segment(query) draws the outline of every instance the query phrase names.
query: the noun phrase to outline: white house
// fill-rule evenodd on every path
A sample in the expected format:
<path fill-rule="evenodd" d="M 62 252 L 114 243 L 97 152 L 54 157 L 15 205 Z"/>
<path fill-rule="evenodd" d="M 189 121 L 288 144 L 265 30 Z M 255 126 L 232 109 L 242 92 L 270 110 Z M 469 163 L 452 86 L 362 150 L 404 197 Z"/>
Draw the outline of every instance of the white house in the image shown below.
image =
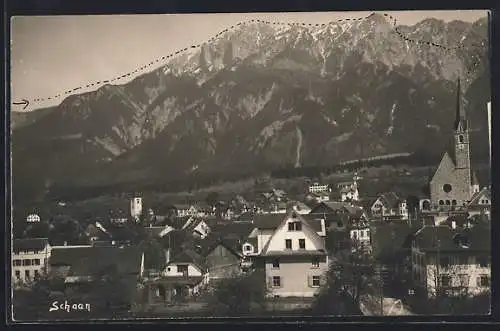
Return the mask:
<path fill-rule="evenodd" d="M 308 189 L 309 193 L 330 192 L 329 191 L 329 185 L 327 184 L 322 185 L 317 182 L 316 182 L 311 185 L 310 185 Z"/>
<path fill-rule="evenodd" d="M 259 256 L 259 266 L 265 270 L 266 281 L 270 296 L 279 297 L 311 297 L 318 292 L 319 288 L 325 281 L 325 273 L 328 268 L 328 258 L 325 246 L 325 239 L 317 232 L 324 233 L 324 222 L 311 220 L 311 224 L 292 208 L 286 215 L 258 215 L 255 221 L 256 227 L 249 236 L 248 240 L 243 245 L 243 254 L 249 256 Z M 272 218 L 268 216 L 279 216 Z M 253 247 L 253 251 L 248 250 Z"/>
<path fill-rule="evenodd" d="M 386 192 L 388 193 L 381 194 L 371 206 L 371 213 L 374 218 L 378 218 L 382 219 L 384 218 L 396 216 L 403 220 L 408 220 L 409 216 L 407 203 L 405 199 L 400 198 L 395 192 Z"/>
<path fill-rule="evenodd" d="M 204 220 L 191 217 L 184 225 L 181 229 L 189 232 L 198 237 L 203 238 L 207 237 L 211 230 L 207 223 Z"/>
<path fill-rule="evenodd" d="M 142 214 L 143 202 L 141 197 L 135 196 L 130 200 L 130 213 L 131 217 L 137 220 L 138 219 L 139 219 Z"/>
<path fill-rule="evenodd" d="M 28 284 L 32 282 L 37 278 L 47 273 L 48 261 L 51 254 L 52 247 L 50 245 L 47 238 L 33 238 L 29 239 L 14 239 L 12 250 L 12 280 L 16 287 L 24 284 Z"/>
<path fill-rule="evenodd" d="M 411 258 L 412 264 L 412 276 L 416 291 L 421 291 L 429 297 L 433 297 L 438 293 L 450 296 L 462 295 L 471 296 L 490 291 L 491 263 L 490 230 L 482 227 L 475 227 L 471 229 L 460 230 L 454 229 L 446 225 L 439 226 L 425 226 L 416 233 L 413 241 Z"/>
<path fill-rule="evenodd" d="M 477 215 L 483 213 L 488 216 L 490 215 L 491 207 L 491 191 L 490 187 L 485 187 L 477 192 L 473 194 L 467 206 L 467 210 L 470 216 Z"/>

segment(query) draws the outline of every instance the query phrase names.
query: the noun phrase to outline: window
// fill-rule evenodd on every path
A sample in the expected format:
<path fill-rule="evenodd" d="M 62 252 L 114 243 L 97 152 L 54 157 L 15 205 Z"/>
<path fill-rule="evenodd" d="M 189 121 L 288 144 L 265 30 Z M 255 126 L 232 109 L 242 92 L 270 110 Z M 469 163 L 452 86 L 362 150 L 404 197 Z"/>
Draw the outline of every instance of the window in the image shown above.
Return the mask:
<path fill-rule="evenodd" d="M 28 279 L 30 278 L 30 270 L 25 270 L 25 278 Z"/>
<path fill-rule="evenodd" d="M 442 257 L 444 256 L 440 257 L 440 261 L 439 262 L 441 267 L 446 267 L 450 265 L 450 261 L 449 257 L 446 256 Z"/>
<path fill-rule="evenodd" d="M 465 274 L 461 274 L 459 275 L 460 285 L 462 287 L 468 287 L 469 285 L 469 275 Z"/>
<path fill-rule="evenodd" d="M 177 272 L 180 273 L 187 273 L 188 270 L 188 266 L 186 265 L 177 265 Z"/>
<path fill-rule="evenodd" d="M 249 245 L 245 245 L 245 251 L 251 251 L 252 249 L 253 248 Z"/>
<path fill-rule="evenodd" d="M 446 205 L 450 205 L 450 200 L 446 200 Z"/>
<path fill-rule="evenodd" d="M 34 270 L 34 273 L 35 279 L 38 279 L 40 276 L 39 270 Z"/>
<path fill-rule="evenodd" d="M 21 260 L 17 259 L 15 260 L 13 260 L 13 265 L 16 266 L 21 266 Z"/>
<path fill-rule="evenodd" d="M 485 287 L 490 286 L 489 278 L 488 275 L 482 275 L 478 277 L 478 286 Z"/>
<path fill-rule="evenodd" d="M 479 266 L 483 268 L 487 267 L 489 263 L 488 264 L 488 259 L 484 257 L 478 257 L 476 258 L 477 260 L 477 264 L 479 264 Z"/>
<path fill-rule="evenodd" d="M 23 262 L 23 266 L 30 266 L 31 264 L 31 260 L 29 259 L 24 259 Z"/>
<path fill-rule="evenodd" d="M 451 284 L 451 277 L 447 275 L 444 275 L 440 276 L 440 286 L 445 287 L 449 287 Z"/>
<path fill-rule="evenodd" d="M 20 272 L 21 271 L 17 270 L 16 269 L 15 274 L 16 279 L 20 279 Z"/>
<path fill-rule="evenodd" d="M 299 239 L 299 249 L 305 249 L 305 239 Z"/>
<path fill-rule="evenodd" d="M 319 268 L 319 263 L 320 265 L 319 258 L 313 258 L 312 261 L 312 267 L 315 268 Z"/>
<path fill-rule="evenodd" d="M 457 202 L 454 198 L 452 201 L 452 205 L 457 205 Z"/>
<path fill-rule="evenodd" d="M 320 276 L 312 276 L 312 286 L 315 287 L 319 287 L 320 285 Z"/>
<path fill-rule="evenodd" d="M 444 205 L 444 201 L 443 200 L 439 200 L 439 205 Z"/>
<path fill-rule="evenodd" d="M 452 191 L 452 186 L 449 184 L 444 184 L 442 189 L 444 189 L 442 190 L 446 193 L 448 193 Z"/>
<path fill-rule="evenodd" d="M 301 231 L 302 227 L 302 223 L 300 222 L 289 222 L 288 225 L 288 231 Z"/>
<path fill-rule="evenodd" d="M 281 287 L 281 277 L 279 276 L 273 276 L 272 281 L 273 288 L 274 287 Z"/>
<path fill-rule="evenodd" d="M 463 135 L 459 135 L 459 143 L 464 143 L 464 139 Z"/>
<path fill-rule="evenodd" d="M 40 265 L 40 259 L 33 259 L 32 261 L 32 265 Z"/>
<path fill-rule="evenodd" d="M 285 248 L 288 249 L 292 249 L 292 240 L 290 239 L 285 239 Z"/>
<path fill-rule="evenodd" d="M 280 268 L 280 264 L 279 259 L 275 259 L 273 262 L 272 266 L 274 269 L 278 269 Z"/>

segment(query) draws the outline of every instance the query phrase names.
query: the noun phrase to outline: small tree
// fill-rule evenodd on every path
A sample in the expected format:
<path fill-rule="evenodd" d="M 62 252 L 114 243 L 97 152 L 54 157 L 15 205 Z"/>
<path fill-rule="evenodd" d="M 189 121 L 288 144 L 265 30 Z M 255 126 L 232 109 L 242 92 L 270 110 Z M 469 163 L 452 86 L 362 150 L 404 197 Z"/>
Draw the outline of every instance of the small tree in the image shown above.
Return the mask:
<path fill-rule="evenodd" d="M 350 240 L 351 245 L 342 249 L 337 251 L 331 258 L 332 260 L 327 275 L 326 285 L 321 291 L 312 307 L 313 313 L 318 314 L 340 315 L 349 314 L 359 314 L 361 295 L 374 293 L 380 286 L 379 278 L 370 255 L 362 248 L 359 241 L 355 240 Z"/>
<path fill-rule="evenodd" d="M 216 284 L 208 301 L 208 310 L 210 314 L 218 316 L 240 316 L 258 313 L 265 309 L 267 290 L 265 279 L 258 271 L 254 271 L 253 273 L 239 277 L 232 278 Z"/>

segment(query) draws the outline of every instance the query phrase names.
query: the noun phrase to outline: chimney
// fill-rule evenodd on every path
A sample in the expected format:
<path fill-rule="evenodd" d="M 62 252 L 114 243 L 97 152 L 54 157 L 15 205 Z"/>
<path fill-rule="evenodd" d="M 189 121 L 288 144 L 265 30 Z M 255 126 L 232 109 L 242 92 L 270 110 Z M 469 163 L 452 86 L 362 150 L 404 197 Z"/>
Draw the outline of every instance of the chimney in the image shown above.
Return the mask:
<path fill-rule="evenodd" d="M 64 241 L 63 244 L 63 246 L 67 246 L 68 245 L 67 241 Z"/>
<path fill-rule="evenodd" d="M 170 248 L 167 248 L 165 251 L 165 255 L 166 263 L 168 264 L 170 261 Z"/>
<path fill-rule="evenodd" d="M 456 229 L 456 221 L 453 220 L 451 223 L 451 225 L 452 229 Z"/>
<path fill-rule="evenodd" d="M 488 125 L 489 143 L 490 159 L 490 163 L 491 161 L 491 124 L 491 102 L 489 102 L 487 103 L 487 107 Z"/>

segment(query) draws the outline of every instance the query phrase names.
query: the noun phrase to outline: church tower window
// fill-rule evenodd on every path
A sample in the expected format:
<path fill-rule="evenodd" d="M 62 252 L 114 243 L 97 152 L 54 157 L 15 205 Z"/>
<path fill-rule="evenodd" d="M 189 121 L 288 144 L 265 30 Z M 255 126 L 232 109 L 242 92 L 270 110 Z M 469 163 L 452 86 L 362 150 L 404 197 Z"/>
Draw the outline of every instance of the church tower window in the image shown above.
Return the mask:
<path fill-rule="evenodd" d="M 459 135 L 459 143 L 464 143 L 464 136 L 463 135 Z"/>
<path fill-rule="evenodd" d="M 443 186 L 443 190 L 446 194 L 447 193 L 451 192 L 452 188 L 453 187 L 449 184 L 444 184 Z"/>

